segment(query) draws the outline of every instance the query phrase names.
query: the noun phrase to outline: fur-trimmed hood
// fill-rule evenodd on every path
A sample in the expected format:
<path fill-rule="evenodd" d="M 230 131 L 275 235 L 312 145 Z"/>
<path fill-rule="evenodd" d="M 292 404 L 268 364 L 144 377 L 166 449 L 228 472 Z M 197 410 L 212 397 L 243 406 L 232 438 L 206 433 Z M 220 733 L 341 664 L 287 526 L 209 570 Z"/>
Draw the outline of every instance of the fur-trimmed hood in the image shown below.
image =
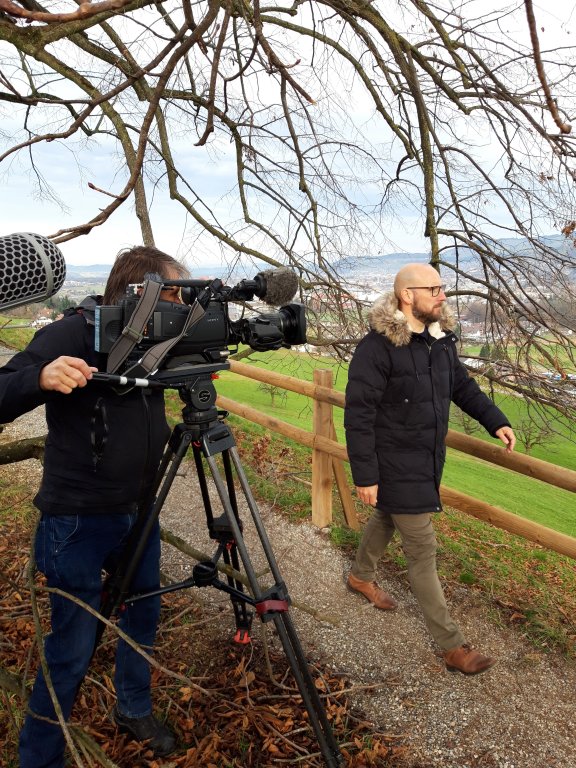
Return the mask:
<path fill-rule="evenodd" d="M 398 301 L 394 293 L 390 292 L 376 301 L 368 313 L 368 319 L 370 328 L 387 337 L 393 345 L 398 347 L 405 346 L 410 342 L 413 331 L 408 322 L 408 318 L 398 309 Z M 440 338 L 447 332 L 453 331 L 456 325 L 455 315 L 445 302 L 442 306 L 442 313 L 439 321 L 431 324 L 428 329 L 433 338 Z"/>

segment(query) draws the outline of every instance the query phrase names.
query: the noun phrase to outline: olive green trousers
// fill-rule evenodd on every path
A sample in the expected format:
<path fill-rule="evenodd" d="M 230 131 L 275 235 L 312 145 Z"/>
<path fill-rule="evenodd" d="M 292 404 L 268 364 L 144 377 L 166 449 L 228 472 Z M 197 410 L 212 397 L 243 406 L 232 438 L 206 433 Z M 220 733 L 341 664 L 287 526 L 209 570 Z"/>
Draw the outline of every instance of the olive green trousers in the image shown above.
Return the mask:
<path fill-rule="evenodd" d="M 444 594 L 437 572 L 436 557 L 437 544 L 430 514 L 390 514 L 376 509 L 365 527 L 352 570 L 353 575 L 364 581 L 374 581 L 377 566 L 395 532 L 399 533 L 403 550 L 407 561 L 409 581 L 413 592 L 422 610 L 425 622 L 436 643 L 444 650 L 452 649 L 465 643 L 465 640 L 449 613 Z"/>

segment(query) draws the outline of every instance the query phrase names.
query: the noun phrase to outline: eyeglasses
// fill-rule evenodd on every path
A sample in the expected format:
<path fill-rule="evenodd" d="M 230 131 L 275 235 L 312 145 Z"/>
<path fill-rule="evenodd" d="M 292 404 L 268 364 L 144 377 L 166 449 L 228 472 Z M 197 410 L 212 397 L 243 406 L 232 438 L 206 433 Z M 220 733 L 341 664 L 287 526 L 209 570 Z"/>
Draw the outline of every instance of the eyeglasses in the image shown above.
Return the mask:
<path fill-rule="evenodd" d="M 432 297 L 436 297 L 441 293 L 439 292 L 445 293 L 448 286 L 444 285 L 428 286 L 418 286 L 408 287 L 409 290 L 429 290 Z"/>

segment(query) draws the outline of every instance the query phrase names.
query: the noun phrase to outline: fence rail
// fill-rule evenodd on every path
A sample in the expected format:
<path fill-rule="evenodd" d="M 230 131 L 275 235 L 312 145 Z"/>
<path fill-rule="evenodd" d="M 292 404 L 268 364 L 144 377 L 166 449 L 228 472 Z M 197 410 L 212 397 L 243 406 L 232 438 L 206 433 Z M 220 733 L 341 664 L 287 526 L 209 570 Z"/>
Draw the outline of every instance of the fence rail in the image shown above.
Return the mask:
<path fill-rule="evenodd" d="M 248 406 L 219 395 L 218 404 L 221 408 L 287 437 L 311 449 L 312 453 L 312 522 L 319 527 L 327 526 L 332 521 L 332 500 L 333 478 L 337 484 L 347 524 L 354 529 L 359 528 L 354 502 L 343 466 L 348 457 L 346 447 L 337 441 L 333 419 L 333 406 L 344 408 L 344 394 L 332 389 L 332 371 L 315 370 L 313 383 L 232 360 L 229 367 L 233 373 L 309 397 L 314 401 L 312 432 L 296 427 Z M 576 560 L 576 539 L 441 485 L 441 495 L 443 503 Z M 574 493 L 576 492 L 576 472 L 521 454 L 508 454 L 503 447 L 489 444 L 477 438 L 449 430 L 446 442 L 449 447 L 472 456 Z"/>

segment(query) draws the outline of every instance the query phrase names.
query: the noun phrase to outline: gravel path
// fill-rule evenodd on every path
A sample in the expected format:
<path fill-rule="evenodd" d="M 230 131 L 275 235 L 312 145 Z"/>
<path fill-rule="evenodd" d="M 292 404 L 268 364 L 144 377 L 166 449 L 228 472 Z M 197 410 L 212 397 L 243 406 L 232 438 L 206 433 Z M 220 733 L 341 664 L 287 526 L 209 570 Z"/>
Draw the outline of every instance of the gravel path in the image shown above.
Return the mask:
<path fill-rule="evenodd" d="M 292 598 L 322 611 L 336 622 L 316 620 L 302 610 L 292 609 L 293 618 L 307 653 L 345 674 L 356 688 L 355 702 L 382 731 L 403 735 L 410 748 L 411 768 L 574 768 L 576 764 L 576 708 L 574 702 L 576 667 L 558 656 L 537 653 L 517 633 L 493 626 L 481 597 L 463 587 L 452 588 L 447 594 L 453 613 L 470 640 L 482 650 L 498 658 L 498 664 L 485 675 L 469 678 L 446 671 L 425 629 L 419 611 L 405 579 L 380 573 L 380 581 L 400 603 L 397 613 L 380 612 L 344 587 L 350 561 L 331 545 L 327 535 L 308 524 L 294 525 L 264 506 L 259 511 Z M 162 511 L 162 525 L 200 549 L 211 553 L 194 467 L 185 462 Z M 5 427 L 0 442 L 41 434 L 46 430 L 41 408 Z M 176 579 L 188 576 L 191 562 L 167 544 L 163 551 L 163 569 Z M 265 562 L 248 511 L 240 504 L 240 514 L 245 524 L 244 537 L 254 566 L 259 570 Z M 209 609 L 230 611 L 228 597 L 210 588 L 197 594 Z M 19 470 L 33 485 L 39 477 L 40 462 L 30 461 L 19 464 Z M 223 631 L 232 631 L 233 621 L 231 615 L 229 629 L 223 621 Z"/>
<path fill-rule="evenodd" d="M 556 656 L 536 653 L 517 633 L 496 628 L 491 622 L 481 598 L 465 588 L 455 587 L 448 594 L 453 613 L 467 637 L 484 651 L 498 658 L 498 663 L 489 673 L 471 678 L 447 672 L 425 628 L 416 602 L 404 578 L 388 578 L 383 570 L 379 579 L 401 604 L 397 613 L 379 612 L 361 597 L 347 591 L 344 581 L 351 562 L 330 544 L 327 534 L 308 524 L 295 525 L 264 507 L 259 510 L 283 576 L 294 599 L 334 617 L 336 624 L 318 621 L 300 609 L 291 611 L 304 647 L 315 657 L 347 675 L 357 688 L 356 703 L 381 730 L 404 735 L 412 750 L 414 768 L 574 768 L 576 762 L 574 693 L 576 689 L 576 668 Z M 203 510 L 198 508 L 195 469 L 187 463 L 184 474 L 176 478 L 162 513 L 162 525 L 198 548 L 209 553 L 213 549 L 206 536 Z M 247 548 L 257 569 L 264 564 L 256 532 L 248 522 L 249 511 L 241 511 Z M 188 575 L 186 561 L 170 548 L 166 548 L 163 566 L 178 578 Z M 228 602 L 226 596 L 203 591 L 204 599 L 222 605 Z"/>

